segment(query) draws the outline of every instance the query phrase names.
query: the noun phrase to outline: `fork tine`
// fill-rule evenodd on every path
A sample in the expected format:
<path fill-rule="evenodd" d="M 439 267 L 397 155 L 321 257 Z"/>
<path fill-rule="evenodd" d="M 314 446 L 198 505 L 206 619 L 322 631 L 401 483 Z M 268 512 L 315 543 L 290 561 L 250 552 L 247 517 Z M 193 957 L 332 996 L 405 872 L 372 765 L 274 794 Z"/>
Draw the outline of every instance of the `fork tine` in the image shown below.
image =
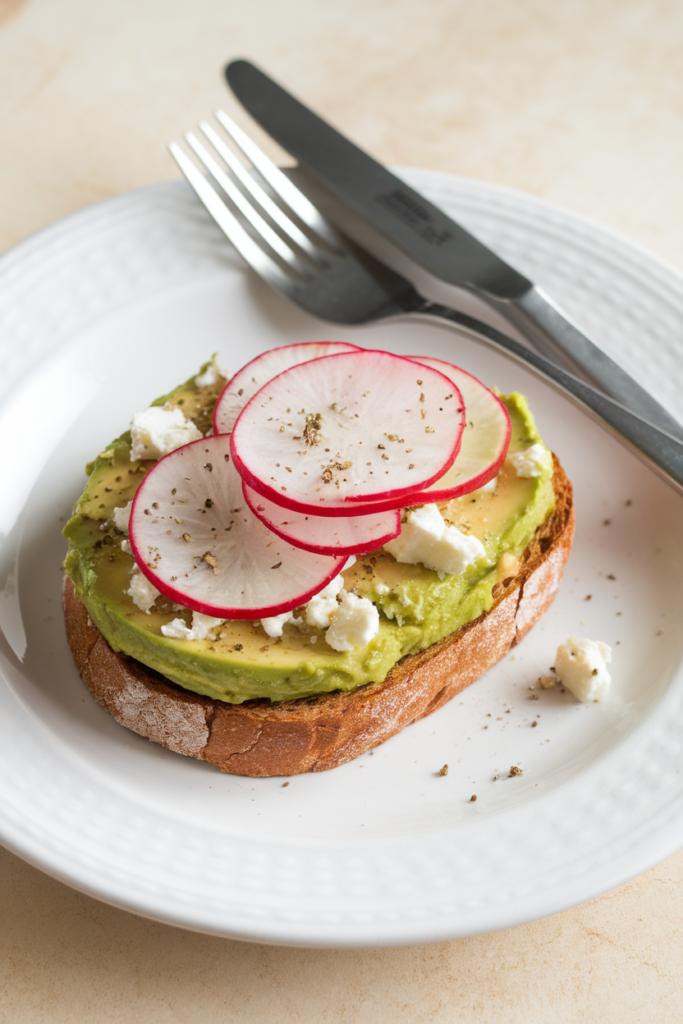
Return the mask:
<path fill-rule="evenodd" d="M 281 228 L 288 238 L 306 252 L 308 256 L 316 262 L 320 262 L 320 254 L 313 243 L 271 198 L 213 128 L 207 121 L 200 121 L 199 127 L 209 140 L 216 151 L 243 185 L 251 194 L 260 206 L 277 225 Z"/>
<path fill-rule="evenodd" d="M 215 111 L 216 118 L 258 171 L 304 223 L 321 237 L 335 250 L 339 250 L 339 243 L 335 234 L 316 208 L 290 180 L 221 109 Z"/>
<path fill-rule="evenodd" d="M 271 257 L 260 248 L 242 227 L 201 172 L 176 143 L 170 143 L 168 147 L 173 158 L 202 203 L 236 249 L 250 266 L 269 283 L 287 294 L 291 289 L 291 281 Z"/>
<path fill-rule="evenodd" d="M 184 135 L 188 144 L 213 177 L 235 205 L 263 239 L 277 254 L 286 263 L 303 275 L 306 273 L 304 266 L 294 252 L 282 239 L 265 221 L 244 195 L 234 184 L 199 141 L 192 132 L 188 132 Z"/>

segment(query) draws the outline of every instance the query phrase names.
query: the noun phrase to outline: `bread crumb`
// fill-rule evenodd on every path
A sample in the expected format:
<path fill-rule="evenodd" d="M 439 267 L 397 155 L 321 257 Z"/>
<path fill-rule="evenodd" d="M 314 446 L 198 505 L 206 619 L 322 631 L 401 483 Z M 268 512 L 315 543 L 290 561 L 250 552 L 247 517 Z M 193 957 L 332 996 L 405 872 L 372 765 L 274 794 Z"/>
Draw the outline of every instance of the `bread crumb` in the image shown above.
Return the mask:
<path fill-rule="evenodd" d="M 534 720 L 531 724 L 531 726 L 532 728 L 537 726 L 538 723 L 535 721 Z"/>
<path fill-rule="evenodd" d="M 288 782 L 286 782 L 282 784 L 282 788 L 288 787 L 291 784 Z"/>
<path fill-rule="evenodd" d="M 470 799 L 470 802 L 476 802 L 477 800 L 477 795 L 475 794 L 473 794 Z"/>
<path fill-rule="evenodd" d="M 438 773 L 440 776 L 444 776 L 448 775 L 448 764 L 444 764 L 442 768 L 440 769 Z"/>
<path fill-rule="evenodd" d="M 549 689 L 555 686 L 556 678 L 552 675 L 548 675 L 550 676 L 539 677 L 538 682 L 542 689 Z"/>
<path fill-rule="evenodd" d="M 523 770 L 513 765 L 510 769 L 508 777 L 515 777 L 523 775 Z"/>

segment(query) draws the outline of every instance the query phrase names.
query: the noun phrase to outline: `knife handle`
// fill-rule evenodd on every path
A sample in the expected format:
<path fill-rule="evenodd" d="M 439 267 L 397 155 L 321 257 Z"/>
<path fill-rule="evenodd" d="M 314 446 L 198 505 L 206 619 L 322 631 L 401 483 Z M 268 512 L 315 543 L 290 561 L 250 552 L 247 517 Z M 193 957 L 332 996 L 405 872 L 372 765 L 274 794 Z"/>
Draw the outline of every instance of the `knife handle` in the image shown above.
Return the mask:
<path fill-rule="evenodd" d="M 527 337 L 541 353 L 578 377 L 595 386 L 642 418 L 679 438 L 683 438 L 683 426 L 625 371 L 603 351 L 586 337 L 553 300 L 540 289 L 533 286 L 518 298 L 495 305 Z"/>
<path fill-rule="evenodd" d="M 525 366 L 530 367 L 539 375 L 576 400 L 600 421 L 608 427 L 653 469 L 680 492 L 683 492 L 683 441 L 636 415 L 621 404 L 567 371 L 548 358 L 474 318 L 436 303 L 424 300 L 410 311 L 415 315 L 445 321 L 466 329 L 504 349 Z"/>

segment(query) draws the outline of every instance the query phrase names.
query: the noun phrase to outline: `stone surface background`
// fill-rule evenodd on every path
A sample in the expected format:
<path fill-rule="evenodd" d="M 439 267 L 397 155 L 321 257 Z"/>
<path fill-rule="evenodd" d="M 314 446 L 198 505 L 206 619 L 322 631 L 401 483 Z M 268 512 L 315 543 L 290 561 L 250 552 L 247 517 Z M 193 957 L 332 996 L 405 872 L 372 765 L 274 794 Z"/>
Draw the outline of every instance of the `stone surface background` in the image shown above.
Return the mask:
<path fill-rule="evenodd" d="M 221 104 L 245 126 L 247 122 L 222 85 L 221 67 L 231 57 L 248 55 L 385 162 L 431 168 L 493 181 L 547 198 L 601 221 L 683 269 L 683 6 L 676 0 L 443 0 L 348 0 L 336 6 L 309 0 L 87 0 L 0 0 L 0 252 L 60 217 L 112 195 L 176 175 L 164 144 Z M 517 929 L 449 943 L 392 950 L 314 951 L 251 945 L 194 934 L 137 918 L 82 896 L 0 849 L 0 1022 L 247 1022 L 517 1022 L 667 1022 L 683 1018 L 683 851 L 629 884 L 581 907 Z M 277 148 L 257 135 L 273 156 Z"/>

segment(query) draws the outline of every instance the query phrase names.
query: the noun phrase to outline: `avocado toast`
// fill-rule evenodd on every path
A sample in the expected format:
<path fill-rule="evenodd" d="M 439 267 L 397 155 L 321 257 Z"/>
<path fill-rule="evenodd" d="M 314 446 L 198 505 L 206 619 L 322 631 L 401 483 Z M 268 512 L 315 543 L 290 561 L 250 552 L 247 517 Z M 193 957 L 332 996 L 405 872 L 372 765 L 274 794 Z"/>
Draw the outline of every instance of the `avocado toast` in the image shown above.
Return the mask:
<path fill-rule="evenodd" d="M 78 667 L 96 699 L 123 725 L 173 750 L 212 762 L 226 772 L 250 775 L 274 775 L 327 769 L 354 757 L 439 707 L 480 675 L 524 635 L 553 599 L 571 546 L 573 519 L 571 488 L 556 459 L 535 476 L 519 476 L 510 457 L 541 443 L 528 406 L 520 395 L 505 398 L 512 425 L 509 454 L 496 479 L 495 489 L 483 488 L 439 504 L 444 521 L 480 538 L 487 556 L 457 575 L 399 562 L 382 547 L 366 553 L 343 572 L 344 589 L 372 602 L 379 611 L 379 628 L 372 640 L 351 650 L 335 651 L 326 643 L 324 631 L 296 617 L 278 637 L 268 636 L 259 620 L 228 619 L 203 640 L 163 636 L 161 628 L 179 617 L 189 625 L 192 615 L 161 594 L 147 612 L 138 607 L 128 592 L 134 561 L 113 513 L 129 502 L 154 462 L 131 458 L 130 431 L 118 438 L 88 467 L 89 481 L 64 532 L 70 542 L 66 561 L 65 610 L 69 639 Z M 225 382 L 219 378 L 207 384 L 207 369 L 156 401 L 155 406 L 178 409 L 205 435 L 210 427 L 212 410 Z"/>

